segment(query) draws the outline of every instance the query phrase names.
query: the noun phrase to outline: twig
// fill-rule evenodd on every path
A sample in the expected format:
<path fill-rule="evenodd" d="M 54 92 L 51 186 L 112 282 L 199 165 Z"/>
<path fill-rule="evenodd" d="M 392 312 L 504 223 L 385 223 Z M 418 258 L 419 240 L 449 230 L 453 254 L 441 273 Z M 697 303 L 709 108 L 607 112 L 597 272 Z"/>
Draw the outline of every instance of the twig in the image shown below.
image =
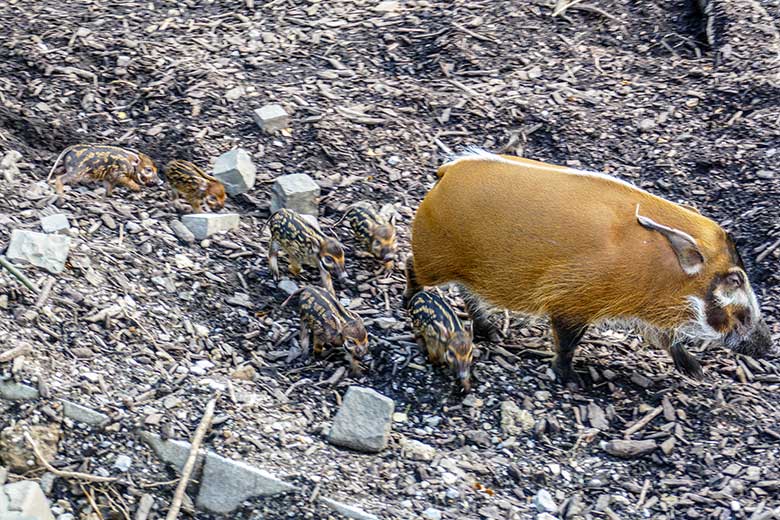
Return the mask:
<path fill-rule="evenodd" d="M 609 19 L 621 24 L 624 22 L 616 17 L 597 7 L 589 5 L 577 5 L 572 7 L 573 9 L 598 14 Z"/>
<path fill-rule="evenodd" d="M 456 28 L 462 31 L 478 40 L 487 41 L 494 43 L 498 43 L 498 41 L 493 38 L 476 33 L 465 27 L 457 23 L 453 22 L 452 25 Z"/>
<path fill-rule="evenodd" d="M 565 11 L 578 3 L 582 2 L 584 0 L 573 0 L 567 4 L 564 0 L 559 0 L 556 5 L 551 15 L 552 17 L 556 17 L 562 15 Z"/>
<path fill-rule="evenodd" d="M 48 299 L 51 293 L 53 287 L 56 281 L 56 279 L 52 277 L 49 277 L 41 290 L 41 291 L 35 305 L 38 308 L 42 307 Z"/>
<path fill-rule="evenodd" d="M 32 349 L 29 343 L 22 343 L 17 346 L 5 351 L 0 354 L 0 363 L 8 362 L 14 359 L 31 351 Z"/>
<path fill-rule="evenodd" d="M 624 431 L 624 437 L 629 439 L 631 435 L 637 432 L 643 428 L 652 421 L 652 420 L 663 412 L 663 406 L 659 406 L 657 407 Z"/>
<path fill-rule="evenodd" d="M 183 468 L 182 473 L 169 510 L 165 520 L 176 520 L 178 516 L 182 503 L 184 494 L 196 462 L 199 449 L 205 435 L 211 424 L 213 417 L 217 400 L 220 398 L 218 393 L 207 405 L 203 417 L 192 438 L 190 452 Z"/>
<path fill-rule="evenodd" d="M 35 293 L 38 294 L 41 290 L 30 280 L 4 256 L 0 254 L 0 265 L 6 269 L 24 285 Z"/>
<path fill-rule="evenodd" d="M 641 490 L 640 495 L 636 504 L 635 508 L 639 508 L 644 502 L 646 497 L 647 491 L 649 490 L 650 486 L 650 481 L 646 479 Z"/>
<path fill-rule="evenodd" d="M 28 431 L 24 431 L 24 437 L 31 446 L 36 457 L 48 472 L 62 478 L 71 478 L 94 482 L 114 482 L 118 480 L 116 477 L 103 477 L 79 472 L 65 471 L 54 468 L 42 455 L 36 443 Z"/>
<path fill-rule="evenodd" d="M 780 246 L 780 238 L 772 244 L 759 254 L 756 258 L 756 263 L 760 263 L 762 261 L 770 254 L 776 249 Z"/>
<path fill-rule="evenodd" d="M 86 496 L 89 503 L 93 510 L 100 520 L 105 520 L 103 516 L 90 491 L 86 489 L 84 485 L 80 483 L 80 487 L 84 495 Z"/>

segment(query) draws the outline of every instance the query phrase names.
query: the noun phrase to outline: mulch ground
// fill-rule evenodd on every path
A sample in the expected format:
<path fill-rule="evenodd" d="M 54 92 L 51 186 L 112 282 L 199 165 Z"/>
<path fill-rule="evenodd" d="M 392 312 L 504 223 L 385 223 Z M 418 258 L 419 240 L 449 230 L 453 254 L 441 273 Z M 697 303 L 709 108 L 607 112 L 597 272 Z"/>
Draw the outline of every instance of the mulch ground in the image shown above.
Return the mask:
<path fill-rule="evenodd" d="M 531 500 L 541 487 L 551 491 L 563 518 L 770 518 L 780 511 L 780 367 L 776 358 L 753 360 L 713 345 L 693 350 L 705 365 L 706 381 L 692 382 L 677 374 L 666 354 L 649 349 L 632 332 L 602 328 L 589 332 L 575 362 L 590 384 L 579 390 L 563 389 L 548 377 L 550 336 L 545 321 L 511 317 L 502 345 L 480 345 L 473 393 L 464 399 L 446 372 L 429 367 L 416 350 L 400 303 L 403 272 L 380 273 L 373 262 L 349 252 L 348 268 L 354 282 L 340 293 L 364 317 L 375 340 L 373 368 L 360 378 L 349 378 L 340 355 L 314 360 L 298 350 L 295 311 L 279 306 L 286 296 L 270 279 L 260 227 L 267 216 L 271 181 L 280 174 L 309 173 L 322 187 L 321 222 L 334 222 L 348 204 L 366 198 L 397 212 L 402 254 L 407 252 L 411 217 L 446 154 L 469 145 L 610 173 L 674 201 L 690 203 L 734 233 L 775 339 L 780 335 L 780 289 L 778 285 L 780 179 L 779 2 L 723 0 L 712 10 L 709 36 L 705 16 L 684 0 L 585 0 L 555 15 L 550 1 L 330 1 L 36 2 L 23 0 L 0 3 L 0 149 L 22 153 L 21 176 L 0 186 L 0 241 L 4 248 L 13 228 L 38 229 L 39 216 L 62 210 L 70 216 L 74 241 L 70 262 L 44 306 L 5 272 L 0 273 L 0 345 L 31 343 L 35 350 L 20 362 L 3 364 L 2 373 L 47 388 L 52 398 L 20 404 L 0 403 L 0 428 L 17 421 L 46 422 L 59 414 L 50 399 L 66 397 L 112 415 L 112 425 L 99 433 L 65 421 L 57 465 L 110 473 L 118 453 L 134 457 L 113 504 L 96 491 L 105 519 L 132 515 L 142 494 L 156 498 L 152 518 L 163 518 L 174 487 L 173 475 L 138 440 L 141 428 L 189 439 L 214 388 L 227 388 L 206 446 L 269 470 L 301 487 L 303 493 L 251 503 L 233 518 L 324 518 L 335 514 L 310 498 L 315 491 L 387 518 L 416 518 L 433 507 L 445 518 L 526 518 L 537 512 Z M 189 246 L 179 243 L 168 224 L 179 216 L 161 189 L 104 198 L 90 186 L 59 197 L 41 184 L 59 151 L 75 142 L 106 142 L 145 150 L 159 163 L 183 157 L 207 167 L 219 154 L 239 145 L 250 152 L 258 169 L 258 183 L 250 193 L 230 199 L 226 210 L 242 213 L 241 231 Z M 395 400 L 398 413 L 390 448 L 377 456 L 336 449 L 323 436 L 348 385 L 370 386 Z M 283 104 L 292 115 L 291 130 L 269 136 L 255 126 L 250 111 L 272 101 Z M 50 494 L 60 510 L 96 519 L 79 485 L 57 478 Z M 664 449 L 626 461 L 605 453 L 602 442 L 625 437 L 657 441 Z M 510 399 L 534 418 L 532 430 L 510 437 L 501 428 L 501 403 Z M 402 456 L 401 438 L 416 439 L 436 448 L 435 460 L 421 463 Z M 88 320 L 114 304 L 122 310 L 109 320 Z M 34 280 L 43 286 L 50 275 L 28 268 Z M 352 252 L 355 246 L 345 228 L 336 229 Z"/>

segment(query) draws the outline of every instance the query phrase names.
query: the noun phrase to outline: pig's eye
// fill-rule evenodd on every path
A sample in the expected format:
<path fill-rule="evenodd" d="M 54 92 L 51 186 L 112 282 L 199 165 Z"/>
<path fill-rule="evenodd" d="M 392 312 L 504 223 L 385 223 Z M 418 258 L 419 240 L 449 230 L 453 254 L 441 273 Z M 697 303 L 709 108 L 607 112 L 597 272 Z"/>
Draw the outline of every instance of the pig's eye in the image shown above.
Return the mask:
<path fill-rule="evenodd" d="M 330 257 L 326 257 L 328 256 L 324 257 L 323 257 L 321 261 L 322 261 L 323 265 L 327 267 L 332 267 L 334 264 L 333 259 Z"/>

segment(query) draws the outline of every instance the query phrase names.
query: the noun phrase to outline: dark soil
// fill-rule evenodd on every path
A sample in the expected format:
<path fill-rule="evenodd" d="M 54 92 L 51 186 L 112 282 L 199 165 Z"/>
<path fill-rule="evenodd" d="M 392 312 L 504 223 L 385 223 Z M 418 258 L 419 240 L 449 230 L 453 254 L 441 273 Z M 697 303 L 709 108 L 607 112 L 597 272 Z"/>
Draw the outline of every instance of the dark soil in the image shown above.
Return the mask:
<path fill-rule="evenodd" d="M 367 320 L 374 342 L 374 365 L 358 380 L 343 374 L 340 354 L 321 360 L 299 355 L 295 311 L 279 306 L 286 296 L 269 277 L 260 227 L 267 216 L 271 181 L 280 174 L 309 173 L 322 187 L 321 221 L 328 225 L 351 203 L 366 198 L 397 212 L 402 254 L 407 254 L 410 220 L 448 150 L 459 151 L 468 145 L 613 174 L 669 199 L 694 205 L 734 234 L 776 342 L 780 335 L 779 249 L 761 254 L 780 238 L 780 90 L 777 0 L 725 0 L 718 4 L 715 47 L 709 46 L 701 13 L 684 0 L 589 0 L 552 18 L 550 1 L 407 1 L 385 14 L 371 1 L 39 2 L 25 0 L 0 3 L 0 151 L 18 150 L 23 160 L 21 177 L 0 187 L 0 245 L 18 228 L 38 229 L 39 216 L 57 211 L 68 213 L 75 233 L 70 265 L 43 307 L 3 270 L 0 290 L 10 301 L 0 312 L 0 345 L 31 342 L 36 350 L 13 370 L 13 377 L 31 384 L 44 380 L 53 397 L 23 404 L 0 404 L 0 429 L 15 421 L 48 421 L 56 415 L 55 398 L 65 397 L 111 414 L 113 425 L 100 433 L 66 422 L 58 462 L 92 472 L 111 471 L 117 453 L 131 454 L 135 463 L 117 488 L 132 516 L 140 495 L 151 493 L 157 502 L 151 518 L 164 518 L 175 483 L 148 487 L 174 478 L 137 438 L 140 428 L 189 439 L 214 388 L 232 387 L 218 403 L 218 420 L 205 442 L 209 449 L 258 465 L 300 486 L 301 494 L 252 502 L 233 518 L 324 518 L 335 514 L 310 498 L 314 490 L 387 519 L 418 518 L 431 507 L 447 518 L 528 518 L 537 514 L 531 499 L 541 487 L 549 490 L 560 507 L 558 518 L 780 518 L 780 367 L 775 356 L 755 361 L 714 346 L 693 349 L 705 367 L 706 381 L 693 382 L 677 374 L 665 353 L 644 348 L 640 336 L 606 327 L 590 331 L 574 363 L 588 383 L 582 390 L 563 389 L 549 378 L 549 341 L 546 323 L 513 316 L 502 345 L 481 345 L 473 393 L 465 399 L 444 370 L 430 368 L 416 350 L 400 302 L 404 280 L 400 268 L 385 276 L 372 261 L 348 252 L 348 268 L 355 283 L 340 293 Z M 78 142 L 113 143 L 146 151 L 160 164 L 178 157 L 204 166 L 237 145 L 249 150 L 259 170 L 255 190 L 230 200 L 226 210 L 243 214 L 240 232 L 189 246 L 177 242 L 168 225 L 178 215 L 161 190 L 129 195 L 121 189 L 108 201 L 90 187 L 70 190 L 61 199 L 40 185 L 62 148 Z M 390 448 L 378 455 L 362 455 L 332 447 L 323 436 L 348 385 L 366 385 L 394 399 L 399 413 Z M 623 437 L 633 423 L 664 404 L 668 408 L 631 437 L 673 442 L 673 448 L 630 461 L 607 455 L 600 442 Z M 252 121 L 251 110 L 278 101 L 293 115 L 290 132 L 265 135 Z M 58 478 L 50 495 L 62 511 L 95 519 L 79 485 Z M 502 432 L 500 405 L 508 399 L 532 413 L 534 430 L 511 437 Z M 438 449 L 433 462 L 417 462 L 401 456 L 401 438 L 416 439 Z M 84 318 L 123 300 L 124 315 L 88 325 Z M 215 363 L 205 378 L 189 370 L 198 359 Z M 254 381 L 230 379 L 244 365 L 256 369 Z M 104 517 L 122 518 L 120 508 L 101 502 Z M 26 272 L 42 286 L 48 275 L 30 268 Z M 249 307 L 234 304 L 236 292 L 249 295 Z M 187 255 L 194 267 L 177 267 L 176 255 Z M 354 245 L 344 227 L 336 229 L 351 251 Z M 385 331 L 373 319 L 396 318 Z M 192 325 L 207 327 L 205 338 Z"/>

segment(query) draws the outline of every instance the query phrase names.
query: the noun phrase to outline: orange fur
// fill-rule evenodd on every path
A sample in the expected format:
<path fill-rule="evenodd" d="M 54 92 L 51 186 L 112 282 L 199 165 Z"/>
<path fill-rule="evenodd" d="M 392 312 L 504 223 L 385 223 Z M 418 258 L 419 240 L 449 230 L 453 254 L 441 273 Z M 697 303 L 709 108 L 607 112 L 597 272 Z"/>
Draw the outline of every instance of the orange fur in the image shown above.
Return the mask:
<path fill-rule="evenodd" d="M 509 156 L 496 160 L 478 156 L 448 163 L 438 170 L 439 182 L 426 196 L 418 210 L 413 224 L 412 241 L 415 275 L 422 286 L 458 281 L 493 305 L 535 315 L 564 316 L 577 323 L 589 324 L 606 319 L 638 319 L 663 329 L 673 328 L 692 318 L 688 296 L 704 298 L 713 276 L 733 266 L 727 245 L 727 235 L 715 222 L 697 213 L 632 186 L 604 176 L 581 174 L 568 168 Z M 637 205 L 642 215 L 694 236 L 705 259 L 704 269 L 694 277 L 684 273 L 664 236 L 637 224 Z"/>

